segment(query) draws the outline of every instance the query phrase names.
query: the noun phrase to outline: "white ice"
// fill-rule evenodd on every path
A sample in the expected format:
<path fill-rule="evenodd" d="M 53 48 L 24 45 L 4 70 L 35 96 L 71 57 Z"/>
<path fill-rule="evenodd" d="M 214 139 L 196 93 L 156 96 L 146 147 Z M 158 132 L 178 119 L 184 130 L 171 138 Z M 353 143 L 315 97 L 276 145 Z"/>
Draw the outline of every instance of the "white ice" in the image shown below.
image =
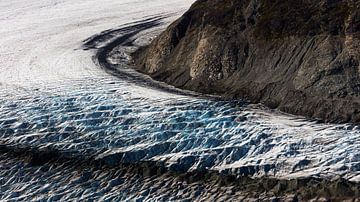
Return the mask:
<path fill-rule="evenodd" d="M 175 95 L 139 86 L 135 83 L 121 80 L 107 74 L 95 64 L 92 57 L 96 52 L 82 50 L 83 40 L 97 33 L 152 16 L 171 13 L 172 18 L 166 19 L 167 23 L 179 16 L 189 7 L 193 0 L 69 0 L 2 0 L 0 4 L 0 134 L 1 141 L 10 144 L 38 147 L 51 146 L 63 151 L 69 151 L 79 155 L 86 154 L 96 154 L 99 158 L 116 159 L 120 161 L 139 161 L 152 160 L 165 161 L 169 167 L 180 167 L 188 169 L 201 169 L 205 168 L 244 175 L 290 178 L 314 176 L 332 178 L 342 177 L 355 181 L 360 181 L 360 130 L 356 126 L 318 124 L 296 117 L 265 109 L 260 106 L 244 106 L 237 104 L 199 99 L 192 97 Z"/>

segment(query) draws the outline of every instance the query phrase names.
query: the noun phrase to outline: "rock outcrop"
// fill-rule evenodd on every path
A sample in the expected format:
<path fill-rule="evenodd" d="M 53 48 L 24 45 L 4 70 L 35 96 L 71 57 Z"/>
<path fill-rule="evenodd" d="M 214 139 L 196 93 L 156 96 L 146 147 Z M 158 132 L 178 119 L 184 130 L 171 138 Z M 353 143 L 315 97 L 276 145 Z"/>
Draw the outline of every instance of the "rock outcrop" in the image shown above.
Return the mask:
<path fill-rule="evenodd" d="M 272 108 L 276 108 L 289 113 L 322 119 L 327 122 L 360 122 L 360 71 L 359 67 L 360 55 L 360 2 L 356 0 L 235 0 L 198 0 L 183 16 L 171 25 L 148 46 L 140 49 L 134 55 L 135 62 L 140 71 L 151 75 L 154 79 L 164 81 L 177 87 L 193 90 L 205 93 L 219 94 L 229 98 L 244 99 L 254 103 L 262 103 Z"/>

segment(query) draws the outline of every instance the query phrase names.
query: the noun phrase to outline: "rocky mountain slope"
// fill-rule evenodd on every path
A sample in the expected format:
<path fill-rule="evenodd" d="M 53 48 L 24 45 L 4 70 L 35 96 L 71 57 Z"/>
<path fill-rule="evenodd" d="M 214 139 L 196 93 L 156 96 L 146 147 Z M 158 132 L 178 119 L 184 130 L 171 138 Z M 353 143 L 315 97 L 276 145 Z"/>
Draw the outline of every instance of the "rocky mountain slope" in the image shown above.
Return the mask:
<path fill-rule="evenodd" d="M 184 15 L 170 26 L 147 47 L 142 48 L 134 54 L 135 62 L 140 71 L 149 74 L 154 78 L 184 89 L 189 89 L 205 93 L 220 94 L 228 98 L 244 99 L 254 103 L 260 102 L 272 108 L 276 108 L 289 113 L 315 118 L 319 118 L 327 122 L 360 122 L 360 75 L 359 71 L 360 49 L 360 16 L 359 1 L 353 0 L 322 0 L 318 1 L 302 0 L 198 0 Z"/>

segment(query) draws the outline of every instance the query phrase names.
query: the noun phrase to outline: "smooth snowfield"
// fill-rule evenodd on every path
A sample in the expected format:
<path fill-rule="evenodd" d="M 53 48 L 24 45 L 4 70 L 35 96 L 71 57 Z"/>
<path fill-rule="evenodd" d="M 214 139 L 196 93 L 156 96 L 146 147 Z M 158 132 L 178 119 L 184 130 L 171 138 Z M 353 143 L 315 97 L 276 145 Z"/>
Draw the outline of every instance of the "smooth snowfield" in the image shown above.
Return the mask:
<path fill-rule="evenodd" d="M 360 130 L 357 126 L 319 124 L 300 118 L 271 111 L 258 105 L 246 105 L 239 101 L 229 102 L 171 93 L 148 86 L 140 80 L 148 78 L 128 69 L 124 61 L 124 51 L 135 48 L 124 41 L 109 60 L 128 74 L 136 75 L 137 80 L 132 77 L 116 77 L 109 74 L 94 61 L 95 49 L 84 50 L 85 43 L 104 31 L 124 28 L 106 41 L 95 41 L 98 47 L 103 47 L 118 37 L 128 34 L 125 28 L 153 21 L 158 22 L 157 26 L 132 36 L 130 41 L 140 38 L 135 44 L 146 44 L 169 23 L 184 12 L 194 0 L 121 0 L 117 1 L 79 0 L 40 0 L 34 1 L 0 1 L 0 72 L 0 144 L 20 148 L 54 149 L 68 158 L 87 157 L 102 159 L 110 165 L 122 163 L 132 163 L 151 160 L 164 162 L 170 169 L 182 171 L 207 169 L 254 177 L 296 178 L 301 177 L 320 177 L 332 179 L 342 177 L 352 181 L 360 181 Z M 0 155 L 0 178 L 0 200 L 46 199 L 51 196 L 58 200 L 85 199 L 101 199 L 102 195 L 120 200 L 144 197 L 120 186 L 109 183 L 117 175 L 97 170 L 92 179 L 102 178 L 92 186 L 82 186 L 85 181 L 82 175 L 77 179 L 72 168 L 48 165 L 43 168 L 29 167 L 6 155 Z M 161 193 L 151 194 L 142 188 L 148 199 L 169 199 Z M 95 184 L 107 182 L 102 190 L 93 191 Z M 64 192 L 64 188 L 69 180 L 71 189 Z M 52 194 L 46 195 L 52 189 L 57 191 Z M 65 173 L 69 178 L 60 178 Z M 26 184 L 27 189 L 18 189 Z M 49 180 L 41 180 L 43 175 Z"/>
<path fill-rule="evenodd" d="M 0 32 L 1 36 L 0 47 L 0 57 L 1 69 L 0 83 L 5 84 L 16 84 L 22 86 L 29 83 L 32 85 L 37 82 L 60 81 L 66 79 L 74 79 L 96 74 L 102 74 L 94 66 L 91 57 L 91 53 L 78 50 L 82 45 L 82 41 L 95 34 L 105 30 L 114 28 L 122 24 L 134 21 L 148 16 L 171 13 L 178 15 L 190 6 L 193 0 L 170 0 L 166 1 L 160 0 L 121 0 L 119 1 L 107 0 L 100 1 L 96 0 L 78 0 L 74 1 L 66 0 L 36 0 L 32 1 L 20 0 L 10 1 L 6 0 L 0 2 Z"/>

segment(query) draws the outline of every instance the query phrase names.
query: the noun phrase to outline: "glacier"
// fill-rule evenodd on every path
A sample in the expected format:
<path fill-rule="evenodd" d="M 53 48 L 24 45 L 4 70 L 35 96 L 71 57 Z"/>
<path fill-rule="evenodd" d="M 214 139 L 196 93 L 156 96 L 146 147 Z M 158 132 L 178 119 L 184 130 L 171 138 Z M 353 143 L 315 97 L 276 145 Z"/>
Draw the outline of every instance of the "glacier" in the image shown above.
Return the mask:
<path fill-rule="evenodd" d="M 196 184 L 184 184 L 170 176 L 143 177 L 116 169 L 124 164 L 136 164 L 144 162 L 159 162 L 172 172 L 185 172 L 210 171 L 228 175 L 256 178 L 273 178 L 283 180 L 306 178 L 335 179 L 345 179 L 356 183 L 360 182 L 360 130 L 358 126 L 347 124 L 326 124 L 296 116 L 285 114 L 262 106 L 239 101 L 226 101 L 218 97 L 179 90 L 134 71 L 129 64 L 129 54 L 139 47 L 147 44 L 169 24 L 185 11 L 193 1 L 189 0 L 152 1 L 138 0 L 105 1 L 85 0 L 74 1 L 64 0 L 33 0 L 0 1 L 1 46 L 0 53 L 0 162 L 0 200 L 122 200 L 175 200 L 198 197 L 208 198 L 217 188 Z M 41 165 L 31 166 L 26 155 L 16 150 L 30 152 L 55 151 L 60 159 L 66 159 L 54 163 L 45 161 Z M 102 61 L 97 60 L 97 53 L 111 44 L 116 45 L 106 52 Z M 103 162 L 110 169 L 101 169 L 96 166 L 85 166 L 94 160 Z M 232 192 L 228 186 L 221 193 Z M 227 193 L 217 198 L 226 200 Z M 114 44 L 121 37 L 125 38 Z"/>

